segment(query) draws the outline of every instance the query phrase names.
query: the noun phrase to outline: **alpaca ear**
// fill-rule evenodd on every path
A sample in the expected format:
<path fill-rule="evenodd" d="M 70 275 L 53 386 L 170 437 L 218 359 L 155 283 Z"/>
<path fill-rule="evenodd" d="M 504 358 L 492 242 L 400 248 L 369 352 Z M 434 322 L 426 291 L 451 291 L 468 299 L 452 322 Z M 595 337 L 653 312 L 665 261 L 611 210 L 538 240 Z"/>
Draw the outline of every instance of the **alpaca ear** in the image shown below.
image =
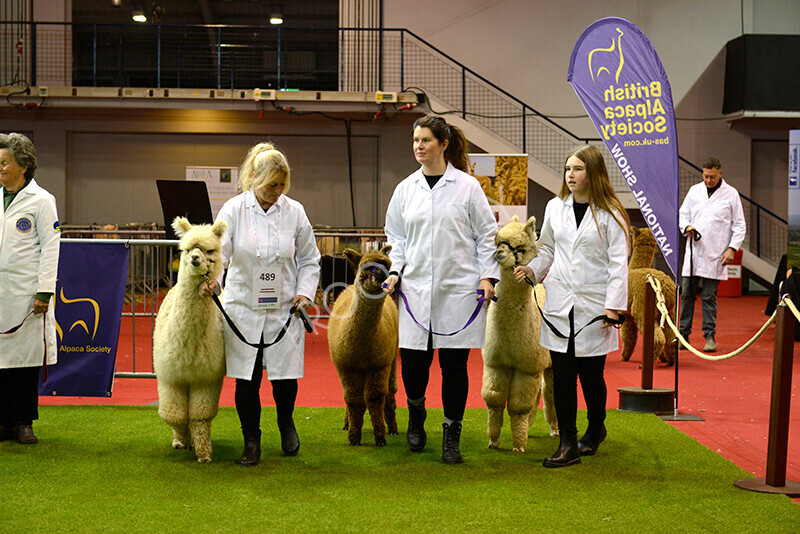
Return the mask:
<path fill-rule="evenodd" d="M 387 244 L 379 250 L 380 253 L 388 256 L 391 250 L 392 250 L 392 246 Z"/>
<path fill-rule="evenodd" d="M 632 239 L 636 237 L 637 237 L 640 231 L 638 227 L 632 226 L 631 225 L 630 230 L 631 237 Z"/>
<path fill-rule="evenodd" d="M 533 241 L 536 241 L 536 226 L 535 228 L 536 218 L 532 215 L 528 220 L 526 224 L 526 231 Z"/>
<path fill-rule="evenodd" d="M 518 215 L 513 215 L 509 222 L 512 223 L 517 223 L 519 222 L 519 218 Z"/>
<path fill-rule="evenodd" d="M 348 263 L 356 274 L 358 272 L 358 268 L 362 255 L 357 251 L 350 248 L 346 248 L 343 253 Z"/>
<path fill-rule="evenodd" d="M 214 223 L 212 227 L 212 231 L 217 237 L 222 238 L 228 227 L 227 221 L 223 219 L 219 219 Z"/>
<path fill-rule="evenodd" d="M 188 220 L 184 217 L 176 217 L 172 223 L 172 227 L 178 237 L 182 237 L 183 235 L 191 229 L 191 225 Z"/>

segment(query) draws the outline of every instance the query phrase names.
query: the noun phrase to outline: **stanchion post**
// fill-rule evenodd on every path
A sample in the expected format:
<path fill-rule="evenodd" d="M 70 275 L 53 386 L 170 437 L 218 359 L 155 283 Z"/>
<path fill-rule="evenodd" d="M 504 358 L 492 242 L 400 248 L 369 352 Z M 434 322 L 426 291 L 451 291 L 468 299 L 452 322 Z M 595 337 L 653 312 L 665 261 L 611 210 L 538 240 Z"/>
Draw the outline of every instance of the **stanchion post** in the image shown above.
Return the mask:
<path fill-rule="evenodd" d="M 795 320 L 791 312 L 783 304 L 777 307 L 770 413 L 766 477 L 762 478 L 741 479 L 734 482 L 734 486 L 747 490 L 765 493 L 784 494 L 791 497 L 800 497 L 800 483 L 793 481 L 786 481 L 786 473 L 788 442 L 788 436 L 793 358 Z"/>
<path fill-rule="evenodd" d="M 786 481 L 786 473 L 788 442 L 790 412 L 795 320 L 786 306 L 779 306 L 777 311 L 770 410 L 766 482 L 769 486 L 784 486 Z"/>
<path fill-rule="evenodd" d="M 654 352 L 655 320 L 656 298 L 655 291 L 651 284 L 645 283 L 645 290 L 644 315 L 644 326 L 642 334 L 643 339 L 642 352 L 642 369 L 641 386 L 643 390 L 649 390 L 653 388 L 653 370 Z"/>

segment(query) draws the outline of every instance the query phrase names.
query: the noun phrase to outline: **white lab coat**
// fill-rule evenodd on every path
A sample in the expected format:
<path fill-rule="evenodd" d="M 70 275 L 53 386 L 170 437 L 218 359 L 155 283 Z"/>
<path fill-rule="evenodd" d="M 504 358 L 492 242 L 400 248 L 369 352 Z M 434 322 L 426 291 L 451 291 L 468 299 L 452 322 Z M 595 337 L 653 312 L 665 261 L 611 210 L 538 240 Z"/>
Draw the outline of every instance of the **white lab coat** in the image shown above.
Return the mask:
<path fill-rule="evenodd" d="M 418 321 L 439 333 L 451 333 L 464 326 L 476 308 L 477 291 L 481 278 L 499 278 L 499 268 L 494 256 L 497 225 L 486 198 L 477 180 L 448 163 L 445 173 L 431 190 L 420 168 L 397 185 L 387 210 L 385 230 L 391 249 L 392 270 L 401 273 L 400 288 L 406 296 L 411 310 Z M 474 322 L 462 332 L 453 336 L 432 336 L 433 348 L 483 348 L 486 314 L 485 305 Z M 404 304 L 399 302 L 399 347 L 421 350 L 427 349 L 428 332 L 413 322 Z"/>
<path fill-rule="evenodd" d="M 573 207 L 573 195 L 565 199 L 553 198 L 547 205 L 538 245 L 538 256 L 529 263 L 537 280 L 543 282 L 546 292 L 546 300 L 542 311 L 547 319 L 563 334 L 569 336 L 569 311 L 574 308 L 574 329 L 578 331 L 605 310 L 626 310 L 628 301 L 628 250 L 626 233 L 610 213 L 601 209 L 596 210 L 597 226 L 590 207 L 577 228 Z M 575 338 L 575 352 L 577 357 L 605 355 L 618 349 L 618 334 L 615 328 L 602 328 L 602 320 L 585 327 Z M 539 341 L 544 348 L 559 352 L 566 353 L 568 340 L 557 336 L 543 323 Z"/>
<path fill-rule="evenodd" d="M 32 179 L 17 195 L 7 209 L 3 209 L 2 196 L 6 190 L 0 186 L 0 207 L 3 211 L 0 217 L 0 332 L 4 332 L 21 323 L 33 308 L 35 294 L 41 292 L 55 293 L 60 243 L 60 226 L 58 220 L 55 198 Z M 34 367 L 43 365 L 45 350 L 45 323 L 47 344 L 47 364 L 55 364 L 57 360 L 56 328 L 54 299 L 52 299 L 46 315 L 31 315 L 15 333 L 0 335 L 0 368 Z"/>
<path fill-rule="evenodd" d="M 283 194 L 265 214 L 251 190 L 238 195 L 224 204 L 216 218 L 226 220 L 229 228 L 223 238 L 222 249 L 227 273 L 222 301 L 224 308 L 248 342 L 257 343 L 263 338 L 266 343 L 274 341 L 288 318 L 292 300 L 298 293 L 313 301 L 316 294 L 320 271 L 320 256 L 311 225 L 301 204 Z M 281 342 L 264 350 L 264 366 L 270 380 L 303 378 L 305 331 L 299 319 L 294 317 Z M 253 268 L 257 264 L 256 231 L 261 264 L 265 266 L 281 264 L 282 283 L 279 309 L 253 310 Z M 227 376 L 251 380 L 258 350 L 241 342 L 225 323 L 225 335 Z M 251 211 L 255 221 L 255 232 L 252 224 Z M 280 259 L 276 258 L 280 247 Z"/>
<path fill-rule="evenodd" d="M 723 180 L 719 188 L 709 197 L 704 183 L 695 184 L 689 190 L 681 206 L 679 214 L 679 224 L 682 234 L 687 226 L 694 226 L 701 235 L 701 240 L 687 243 L 682 271 L 682 275 L 687 277 L 692 275 L 712 279 L 727 280 L 727 266 L 722 266 L 722 256 L 727 248 L 739 249 L 745 237 L 746 225 L 740 197 L 736 189 Z M 692 261 L 694 272 L 690 272 Z"/>

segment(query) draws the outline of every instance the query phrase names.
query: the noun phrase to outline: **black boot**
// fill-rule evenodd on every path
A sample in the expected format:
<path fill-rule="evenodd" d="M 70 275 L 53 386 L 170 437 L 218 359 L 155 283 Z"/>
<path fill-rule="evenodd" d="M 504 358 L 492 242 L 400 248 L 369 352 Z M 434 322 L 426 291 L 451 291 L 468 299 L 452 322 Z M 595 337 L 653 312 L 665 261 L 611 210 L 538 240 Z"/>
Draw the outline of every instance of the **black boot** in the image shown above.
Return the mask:
<path fill-rule="evenodd" d="M 607 433 L 605 425 L 602 425 L 599 431 L 593 430 L 590 426 L 584 435 L 577 444 L 581 456 L 590 456 L 595 455 L 600 445 L 606 437 Z"/>
<path fill-rule="evenodd" d="M 260 441 L 260 436 L 247 436 L 245 439 L 245 445 L 242 454 L 237 462 L 239 465 L 246 466 L 254 466 L 258 464 L 261 456 Z"/>
<path fill-rule="evenodd" d="M 427 436 L 424 427 L 425 420 L 427 416 L 423 397 L 422 401 L 417 407 L 409 403 L 409 423 L 407 433 L 407 440 L 411 451 L 415 452 L 419 452 L 423 450 L 426 444 Z"/>
<path fill-rule="evenodd" d="M 543 461 L 543 466 L 549 468 L 555 468 L 564 467 L 575 464 L 581 463 L 580 453 L 578 449 L 577 438 L 577 433 L 570 433 L 570 435 L 565 435 L 562 431 L 559 448 L 554 455 L 547 458 Z"/>
<path fill-rule="evenodd" d="M 443 446 L 442 461 L 447 464 L 455 464 L 462 463 L 463 460 L 459 448 L 460 437 L 462 426 L 461 422 L 453 422 L 449 425 L 443 422 Z"/>
<path fill-rule="evenodd" d="M 282 451 L 285 456 L 296 456 L 298 453 L 300 445 L 299 438 L 292 417 L 288 417 L 288 419 L 282 421 L 279 417 L 278 424 L 281 437 L 281 445 Z"/>

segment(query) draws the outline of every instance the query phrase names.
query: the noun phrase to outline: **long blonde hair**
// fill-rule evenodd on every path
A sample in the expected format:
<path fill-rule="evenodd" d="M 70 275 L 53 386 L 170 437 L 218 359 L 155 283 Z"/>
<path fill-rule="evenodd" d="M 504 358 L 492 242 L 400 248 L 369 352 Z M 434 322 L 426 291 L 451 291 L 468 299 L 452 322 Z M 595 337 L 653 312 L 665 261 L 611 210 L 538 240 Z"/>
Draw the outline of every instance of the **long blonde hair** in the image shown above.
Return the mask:
<path fill-rule="evenodd" d="M 290 168 L 286 156 L 269 143 L 259 143 L 251 148 L 239 170 L 237 189 L 239 193 L 283 180 L 286 184 L 283 193 L 287 193 L 290 188 Z"/>
<path fill-rule="evenodd" d="M 588 189 L 588 196 L 593 218 L 598 229 L 599 234 L 600 230 L 596 217 L 595 210 L 599 208 L 604 210 L 611 214 L 623 230 L 626 236 L 626 241 L 630 244 L 629 235 L 630 221 L 626 211 L 611 186 L 606 165 L 602 154 L 598 148 L 592 145 L 581 145 L 570 151 L 565 159 L 564 167 L 566 168 L 566 163 L 572 155 L 581 160 L 585 166 Z M 562 174 L 562 183 L 558 196 L 562 199 L 566 199 L 571 193 Z"/>

